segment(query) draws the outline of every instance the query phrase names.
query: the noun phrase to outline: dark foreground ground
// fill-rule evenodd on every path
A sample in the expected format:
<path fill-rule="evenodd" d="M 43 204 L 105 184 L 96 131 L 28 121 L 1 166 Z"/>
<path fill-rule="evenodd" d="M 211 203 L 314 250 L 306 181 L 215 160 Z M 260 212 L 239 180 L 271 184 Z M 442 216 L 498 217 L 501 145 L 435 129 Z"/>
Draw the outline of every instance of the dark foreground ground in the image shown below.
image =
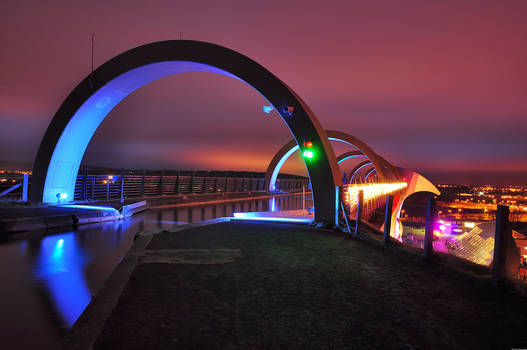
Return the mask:
<path fill-rule="evenodd" d="M 162 233 L 154 236 L 132 274 L 117 305 L 107 320 L 95 345 L 95 349 L 307 349 L 407 348 L 412 349 L 495 349 L 527 346 L 527 299 L 492 286 L 488 279 L 458 272 L 448 267 L 396 249 L 388 250 L 335 233 L 319 231 L 294 225 L 226 222 L 173 233 Z"/>

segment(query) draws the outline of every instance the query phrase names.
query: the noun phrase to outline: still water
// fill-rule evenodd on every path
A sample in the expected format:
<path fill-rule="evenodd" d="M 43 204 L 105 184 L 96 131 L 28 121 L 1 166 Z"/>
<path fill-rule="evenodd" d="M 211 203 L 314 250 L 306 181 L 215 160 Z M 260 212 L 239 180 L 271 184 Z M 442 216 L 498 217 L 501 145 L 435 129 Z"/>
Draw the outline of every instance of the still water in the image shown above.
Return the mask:
<path fill-rule="evenodd" d="M 0 344 L 1 349 L 56 348 L 60 341 L 60 337 L 72 326 L 131 246 L 136 232 L 146 230 L 169 229 L 179 225 L 222 217 L 229 217 L 235 212 L 267 211 L 295 209 L 302 208 L 302 194 L 289 196 L 250 200 L 205 206 L 182 208 L 168 208 L 148 211 L 122 221 L 84 225 L 74 230 L 64 230 L 16 235 L 9 241 L 0 243 Z"/>

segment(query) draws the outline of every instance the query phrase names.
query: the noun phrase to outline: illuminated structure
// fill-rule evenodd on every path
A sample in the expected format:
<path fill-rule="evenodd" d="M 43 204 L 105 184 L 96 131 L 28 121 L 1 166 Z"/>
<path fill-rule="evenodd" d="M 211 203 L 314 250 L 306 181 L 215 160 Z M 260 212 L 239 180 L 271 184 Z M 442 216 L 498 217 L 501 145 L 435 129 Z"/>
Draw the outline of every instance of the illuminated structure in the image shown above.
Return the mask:
<path fill-rule="evenodd" d="M 436 195 L 440 195 L 440 191 L 428 180 L 420 174 L 412 170 L 399 168 L 399 170 L 408 185 L 407 189 L 401 194 L 394 198 L 390 231 L 392 236 L 397 240 L 401 240 L 402 229 L 402 225 L 400 221 L 400 215 L 405 200 L 412 195 L 418 192 L 428 192 Z"/>
<path fill-rule="evenodd" d="M 173 40 L 152 43 L 134 48 L 119 55 L 106 62 L 81 82 L 70 94 L 62 104 L 53 118 L 42 140 L 34 165 L 30 199 L 36 202 L 55 203 L 72 201 L 75 181 L 83 155 L 96 129 L 112 109 L 128 95 L 139 88 L 162 77 L 185 72 L 211 72 L 235 78 L 251 86 L 268 101 L 269 106 L 265 111 L 276 110 L 293 135 L 298 145 L 307 140 L 311 141 L 313 157 L 305 161 L 312 187 L 316 212 L 315 221 L 334 223 L 336 210 L 335 203 L 336 195 L 335 186 L 340 186 L 342 182 L 335 155 L 327 136 L 314 114 L 295 92 L 279 79 L 262 66 L 244 55 L 224 47 L 204 42 L 181 40 Z M 378 169 L 380 176 L 384 176 L 384 169 Z"/>
<path fill-rule="evenodd" d="M 359 151 L 348 152 L 336 158 L 336 163 L 339 164 L 348 159 L 355 157 L 366 157 L 368 160 L 368 164 L 372 164 L 378 172 L 379 179 L 383 181 L 395 181 L 399 178 L 396 169 L 383 158 L 379 156 L 367 145 L 356 137 L 339 131 L 326 130 L 328 141 L 335 141 L 348 144 L 359 149 Z M 269 164 L 266 171 L 264 188 L 270 191 L 274 191 L 276 186 L 276 179 L 281 168 L 287 159 L 295 152 L 300 149 L 297 143 L 294 139 L 284 145 L 275 155 Z M 339 177 L 341 178 L 339 169 Z M 386 172 L 388 169 L 389 173 Z"/>
<path fill-rule="evenodd" d="M 344 199 L 349 206 L 352 207 L 356 206 L 358 203 L 358 195 L 359 191 L 363 191 L 363 198 L 365 202 L 367 202 L 383 196 L 397 193 L 405 188 L 409 185 L 405 182 L 396 182 L 394 183 L 375 183 L 351 185 L 345 186 L 344 195 L 346 195 Z"/>
<path fill-rule="evenodd" d="M 349 186 L 346 186 L 344 197 L 351 209 L 356 203 L 356 198 L 359 190 L 363 190 L 365 201 L 381 198 L 389 194 L 395 194 L 394 199 L 390 232 L 391 236 L 399 240 L 401 239 L 401 230 L 400 215 L 405 199 L 417 192 L 427 192 L 438 195 L 440 194 L 437 188 L 421 175 L 413 171 L 396 167 L 377 154 L 363 142 L 351 135 L 342 132 L 327 130 L 328 140 L 346 143 L 359 149 L 342 154 L 335 160 L 339 164 L 350 158 L 367 158 L 356 165 L 350 173 Z M 282 147 L 275 155 L 269 164 L 266 171 L 264 188 L 272 192 L 276 190 L 276 179 L 281 168 L 285 162 L 299 147 L 295 140 L 291 140 Z M 365 179 L 375 171 L 380 183 L 360 184 L 354 184 L 358 172 L 368 166 L 374 167 L 366 174 Z"/>
<path fill-rule="evenodd" d="M 356 165 L 350 172 L 349 183 L 353 183 L 357 175 L 361 169 L 368 167 L 372 167 L 364 178 L 366 179 L 369 175 L 377 172 L 377 170 L 374 166 L 370 159 L 368 159 Z M 401 177 L 398 169 L 388 162 L 382 157 L 378 156 L 383 164 L 385 170 L 389 172 L 391 181 L 401 179 Z M 353 152 L 348 152 L 337 157 L 338 164 L 342 163 L 343 161 L 358 156 L 352 156 L 358 151 L 351 151 Z M 366 156 L 361 154 L 361 156 L 366 157 Z"/>

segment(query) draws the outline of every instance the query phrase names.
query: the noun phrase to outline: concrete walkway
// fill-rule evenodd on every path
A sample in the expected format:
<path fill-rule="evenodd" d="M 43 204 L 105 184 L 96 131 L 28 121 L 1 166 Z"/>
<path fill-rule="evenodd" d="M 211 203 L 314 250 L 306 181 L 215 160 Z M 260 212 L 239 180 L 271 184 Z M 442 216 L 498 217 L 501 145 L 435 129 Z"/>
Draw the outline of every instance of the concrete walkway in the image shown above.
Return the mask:
<path fill-rule="evenodd" d="M 386 249 L 333 232 L 316 230 L 300 225 L 246 222 L 225 222 L 171 233 L 166 232 L 140 239 L 115 275 L 105 285 L 101 294 L 114 295 L 116 307 L 103 295 L 95 299 L 65 341 L 67 347 L 88 347 L 94 344 L 95 349 L 271 349 L 286 348 L 301 349 L 399 348 L 418 349 L 495 349 L 527 346 L 527 299 L 493 286 L 488 278 L 472 276 L 396 248 Z M 80 339 L 88 334 L 94 334 L 93 339 Z M 102 316 L 105 307 L 109 317 Z"/>

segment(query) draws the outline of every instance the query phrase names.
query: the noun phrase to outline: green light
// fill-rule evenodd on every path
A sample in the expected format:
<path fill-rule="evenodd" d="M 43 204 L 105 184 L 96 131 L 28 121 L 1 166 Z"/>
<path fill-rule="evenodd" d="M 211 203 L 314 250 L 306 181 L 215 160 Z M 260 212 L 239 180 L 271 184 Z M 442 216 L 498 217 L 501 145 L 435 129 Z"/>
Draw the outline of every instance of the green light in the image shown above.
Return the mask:
<path fill-rule="evenodd" d="M 313 158 L 314 154 L 313 151 L 309 150 L 307 150 L 303 152 L 303 156 L 306 158 L 310 158 L 309 159 Z"/>

